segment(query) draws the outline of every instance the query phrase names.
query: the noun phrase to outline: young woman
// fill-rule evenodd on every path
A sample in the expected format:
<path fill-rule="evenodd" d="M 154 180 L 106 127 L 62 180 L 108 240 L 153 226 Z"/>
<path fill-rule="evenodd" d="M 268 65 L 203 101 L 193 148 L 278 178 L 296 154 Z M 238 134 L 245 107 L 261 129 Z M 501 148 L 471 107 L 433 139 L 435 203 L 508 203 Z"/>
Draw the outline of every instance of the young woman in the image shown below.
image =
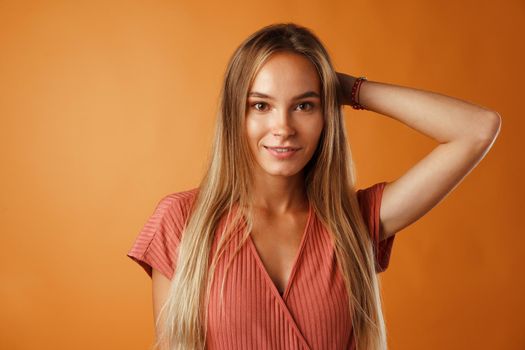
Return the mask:
<path fill-rule="evenodd" d="M 207 172 L 197 188 L 170 194 L 162 198 L 128 254 L 152 276 L 156 338 L 155 349 L 387 349 L 385 324 L 382 313 L 378 273 L 386 270 L 396 233 L 422 217 L 448 195 L 486 154 L 499 132 L 501 120 L 496 112 L 471 103 L 435 93 L 357 78 L 335 71 L 327 52 L 318 38 L 309 29 L 290 23 L 269 25 L 248 37 L 236 50 L 228 64 L 223 84 L 212 152 Z M 355 190 L 355 176 L 342 111 L 344 104 L 389 116 L 435 139 L 439 145 L 398 179 Z"/>

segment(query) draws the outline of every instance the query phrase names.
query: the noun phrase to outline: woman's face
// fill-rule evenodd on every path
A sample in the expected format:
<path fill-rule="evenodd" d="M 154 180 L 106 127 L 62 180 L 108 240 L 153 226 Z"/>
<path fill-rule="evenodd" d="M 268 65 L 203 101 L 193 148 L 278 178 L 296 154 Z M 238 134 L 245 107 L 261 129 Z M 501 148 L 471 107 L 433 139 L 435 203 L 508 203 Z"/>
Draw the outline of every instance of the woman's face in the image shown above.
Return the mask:
<path fill-rule="evenodd" d="M 304 56 L 298 54 L 278 52 L 272 55 L 260 69 L 250 89 L 247 97 L 246 130 L 250 148 L 260 168 L 268 174 L 278 176 L 291 176 L 299 173 L 311 158 L 316 149 L 324 124 L 321 100 L 321 83 L 315 66 Z M 292 152 L 278 153 L 269 147 L 291 147 L 297 150 Z"/>

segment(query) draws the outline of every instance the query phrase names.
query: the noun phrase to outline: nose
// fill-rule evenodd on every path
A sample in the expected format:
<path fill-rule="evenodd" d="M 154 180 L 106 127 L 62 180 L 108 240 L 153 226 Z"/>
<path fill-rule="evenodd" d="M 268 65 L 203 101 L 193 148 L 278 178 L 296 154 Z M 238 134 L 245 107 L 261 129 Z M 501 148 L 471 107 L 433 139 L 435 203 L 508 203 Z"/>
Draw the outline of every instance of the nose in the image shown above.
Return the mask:
<path fill-rule="evenodd" d="M 272 133 L 277 136 L 287 136 L 295 134 L 295 129 L 293 126 L 293 121 L 291 120 L 291 116 L 288 111 L 284 110 L 285 111 L 278 112 L 274 114 L 272 122 Z"/>

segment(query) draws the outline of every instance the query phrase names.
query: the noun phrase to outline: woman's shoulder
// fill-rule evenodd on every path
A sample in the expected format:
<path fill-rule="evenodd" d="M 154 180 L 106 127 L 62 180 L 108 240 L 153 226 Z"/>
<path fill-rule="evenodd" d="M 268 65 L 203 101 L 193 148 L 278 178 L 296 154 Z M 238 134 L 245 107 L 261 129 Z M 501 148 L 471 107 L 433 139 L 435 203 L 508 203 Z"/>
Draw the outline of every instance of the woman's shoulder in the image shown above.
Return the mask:
<path fill-rule="evenodd" d="M 361 207 L 367 207 L 371 205 L 377 204 L 376 202 L 380 199 L 385 186 L 387 183 L 386 181 L 382 181 L 373 184 L 367 187 L 361 188 L 356 191 L 357 198 L 359 203 Z"/>
<path fill-rule="evenodd" d="M 192 204 L 198 192 L 198 188 L 193 188 L 185 190 L 173 192 L 163 196 L 159 201 L 154 211 L 147 220 L 127 255 L 139 263 L 146 271 L 152 277 L 152 268 L 155 268 L 163 273 L 167 277 L 171 279 L 174 269 L 176 258 L 175 252 L 182 239 L 182 235 L 190 210 Z"/>
<path fill-rule="evenodd" d="M 165 195 L 158 201 L 154 217 L 171 219 L 171 221 L 175 221 L 181 223 L 185 221 L 197 196 L 199 189 L 198 187 L 170 193 Z"/>
<path fill-rule="evenodd" d="M 185 209 L 192 205 L 197 196 L 199 190 L 198 186 L 194 188 L 187 189 L 182 191 L 172 192 L 165 194 L 158 202 L 158 206 L 163 208 L 167 208 Z"/>
<path fill-rule="evenodd" d="M 167 203 L 188 202 L 192 202 L 196 197 L 198 193 L 199 189 L 199 187 L 194 187 L 196 188 L 192 188 L 180 191 L 174 192 L 172 192 L 164 196 L 160 201 L 163 202 Z"/>

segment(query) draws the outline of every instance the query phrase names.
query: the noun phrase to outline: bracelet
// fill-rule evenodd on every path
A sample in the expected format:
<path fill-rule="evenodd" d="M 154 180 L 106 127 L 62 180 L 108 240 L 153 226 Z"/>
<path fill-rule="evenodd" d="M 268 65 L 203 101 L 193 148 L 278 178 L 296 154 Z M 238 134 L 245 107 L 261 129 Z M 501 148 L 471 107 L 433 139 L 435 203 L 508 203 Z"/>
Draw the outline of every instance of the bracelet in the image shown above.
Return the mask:
<path fill-rule="evenodd" d="M 363 81 L 367 81 L 368 80 L 366 77 L 362 76 L 356 79 L 353 85 L 351 93 L 351 104 L 352 108 L 357 109 L 366 109 L 366 107 L 360 104 L 359 103 L 359 95 L 360 87 Z"/>

